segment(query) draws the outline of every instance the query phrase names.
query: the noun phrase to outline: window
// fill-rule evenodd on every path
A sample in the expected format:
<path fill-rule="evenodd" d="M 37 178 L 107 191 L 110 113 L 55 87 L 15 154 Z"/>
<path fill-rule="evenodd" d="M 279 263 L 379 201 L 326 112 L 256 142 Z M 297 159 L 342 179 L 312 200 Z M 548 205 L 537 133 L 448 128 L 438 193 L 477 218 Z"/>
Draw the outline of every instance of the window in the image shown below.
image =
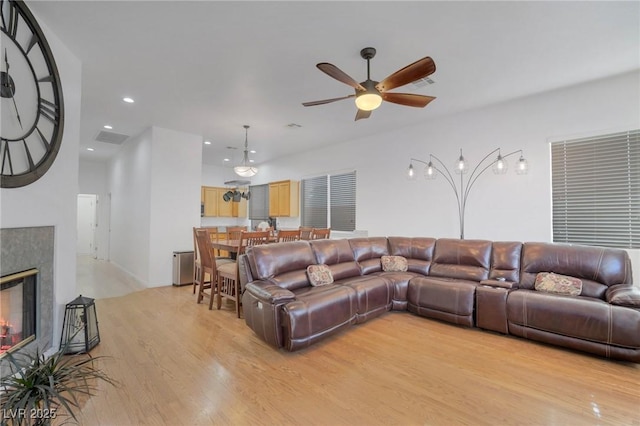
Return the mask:
<path fill-rule="evenodd" d="M 555 142 L 551 143 L 552 177 L 553 229 L 553 241 L 560 242 L 626 248 L 640 248 L 640 130 L 624 132 L 588 138 Z"/>
<path fill-rule="evenodd" d="M 320 176 L 302 180 L 301 193 L 301 225 L 319 228 L 331 227 L 334 231 L 352 231 L 356 229 L 355 223 L 356 209 L 356 176 L 355 171 L 349 173 Z"/>

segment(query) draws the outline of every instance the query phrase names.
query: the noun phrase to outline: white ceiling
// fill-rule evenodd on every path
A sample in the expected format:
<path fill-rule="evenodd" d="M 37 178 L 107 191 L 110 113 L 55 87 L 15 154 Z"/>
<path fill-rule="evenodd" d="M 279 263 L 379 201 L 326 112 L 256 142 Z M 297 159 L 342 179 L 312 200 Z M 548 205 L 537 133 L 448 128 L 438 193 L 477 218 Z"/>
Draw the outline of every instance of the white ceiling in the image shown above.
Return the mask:
<path fill-rule="evenodd" d="M 222 165 L 222 159 L 231 154 L 239 162 L 244 141 L 244 124 L 250 125 L 249 146 L 257 163 L 285 155 L 420 123 L 438 116 L 640 69 L 640 2 L 435 2 L 354 2 L 84 1 L 27 1 L 28 5 L 83 63 L 81 141 L 81 157 L 104 159 L 118 147 L 94 140 L 104 124 L 111 124 L 114 132 L 133 136 L 152 125 L 197 134 L 214 143 L 203 147 L 203 163 Z M 361 48 L 375 46 L 378 55 L 371 61 L 371 79 L 378 80 L 426 55 L 436 62 L 435 84 L 424 87 L 405 86 L 392 91 L 432 95 L 438 98 L 423 109 L 384 103 L 368 120 L 354 121 L 356 108 L 352 100 L 305 108 L 301 102 L 350 95 L 354 90 L 324 74 L 314 67 L 319 62 L 331 62 L 358 81 L 366 80 L 366 63 L 359 55 Z M 137 100 L 132 105 L 121 102 L 123 95 Z M 302 128 L 287 127 L 294 122 Z"/>

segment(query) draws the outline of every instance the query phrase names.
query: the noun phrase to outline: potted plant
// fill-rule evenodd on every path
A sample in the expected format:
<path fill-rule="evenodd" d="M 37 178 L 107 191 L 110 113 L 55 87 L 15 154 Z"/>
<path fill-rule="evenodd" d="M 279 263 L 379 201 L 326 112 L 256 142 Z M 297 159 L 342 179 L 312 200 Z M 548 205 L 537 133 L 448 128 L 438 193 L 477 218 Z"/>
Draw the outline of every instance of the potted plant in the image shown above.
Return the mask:
<path fill-rule="evenodd" d="M 79 396 L 94 396 L 97 390 L 97 382 L 101 380 L 112 385 L 118 384 L 96 365 L 96 361 L 106 357 L 92 357 L 88 354 L 76 355 L 64 355 L 64 347 L 48 358 L 37 349 L 34 353 L 15 355 L 7 354 L 11 374 L 0 378 L 0 404 L 2 411 L 1 425 L 49 425 L 55 417 L 70 416 L 77 421 L 76 415 L 74 410 L 80 408 Z"/>

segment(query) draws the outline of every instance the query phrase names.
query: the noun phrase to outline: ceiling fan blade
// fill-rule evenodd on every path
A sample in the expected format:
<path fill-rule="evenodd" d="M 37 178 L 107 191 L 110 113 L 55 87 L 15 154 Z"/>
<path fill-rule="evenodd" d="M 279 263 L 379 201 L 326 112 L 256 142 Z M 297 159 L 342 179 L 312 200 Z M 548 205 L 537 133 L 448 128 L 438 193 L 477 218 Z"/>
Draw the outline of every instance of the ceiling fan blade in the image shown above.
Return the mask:
<path fill-rule="evenodd" d="M 365 91 L 365 88 L 352 78 L 337 67 L 329 63 L 319 63 L 315 66 L 319 69 L 331 77 L 354 88 L 355 90 Z"/>
<path fill-rule="evenodd" d="M 435 72 L 436 68 L 435 64 L 431 57 L 425 57 L 393 73 L 376 85 L 376 88 L 381 92 L 387 91 L 395 88 L 400 87 L 430 75 Z"/>
<path fill-rule="evenodd" d="M 434 97 L 414 94 L 400 93 L 392 93 L 384 92 L 386 93 L 381 93 L 383 100 L 394 103 L 407 106 L 416 107 L 425 107 L 429 103 L 437 98 Z"/>
<path fill-rule="evenodd" d="M 322 100 L 301 103 L 305 106 L 312 106 L 325 104 L 341 100 L 350 98 L 355 97 L 355 94 L 354 94 L 346 96 L 337 98 L 334 98 Z"/>
<path fill-rule="evenodd" d="M 369 118 L 371 114 L 371 111 L 366 111 L 359 109 L 358 110 L 354 121 L 356 121 L 362 119 Z"/>

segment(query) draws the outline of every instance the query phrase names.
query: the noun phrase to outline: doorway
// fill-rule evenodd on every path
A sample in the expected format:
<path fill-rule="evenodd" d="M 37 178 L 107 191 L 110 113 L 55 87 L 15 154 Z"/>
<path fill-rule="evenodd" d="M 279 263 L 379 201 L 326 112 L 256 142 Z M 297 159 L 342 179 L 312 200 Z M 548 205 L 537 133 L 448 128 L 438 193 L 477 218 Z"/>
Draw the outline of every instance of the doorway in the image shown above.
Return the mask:
<path fill-rule="evenodd" d="M 96 258 L 96 244 L 97 210 L 98 196 L 95 194 L 79 194 L 77 202 L 77 255 L 89 255 Z"/>

